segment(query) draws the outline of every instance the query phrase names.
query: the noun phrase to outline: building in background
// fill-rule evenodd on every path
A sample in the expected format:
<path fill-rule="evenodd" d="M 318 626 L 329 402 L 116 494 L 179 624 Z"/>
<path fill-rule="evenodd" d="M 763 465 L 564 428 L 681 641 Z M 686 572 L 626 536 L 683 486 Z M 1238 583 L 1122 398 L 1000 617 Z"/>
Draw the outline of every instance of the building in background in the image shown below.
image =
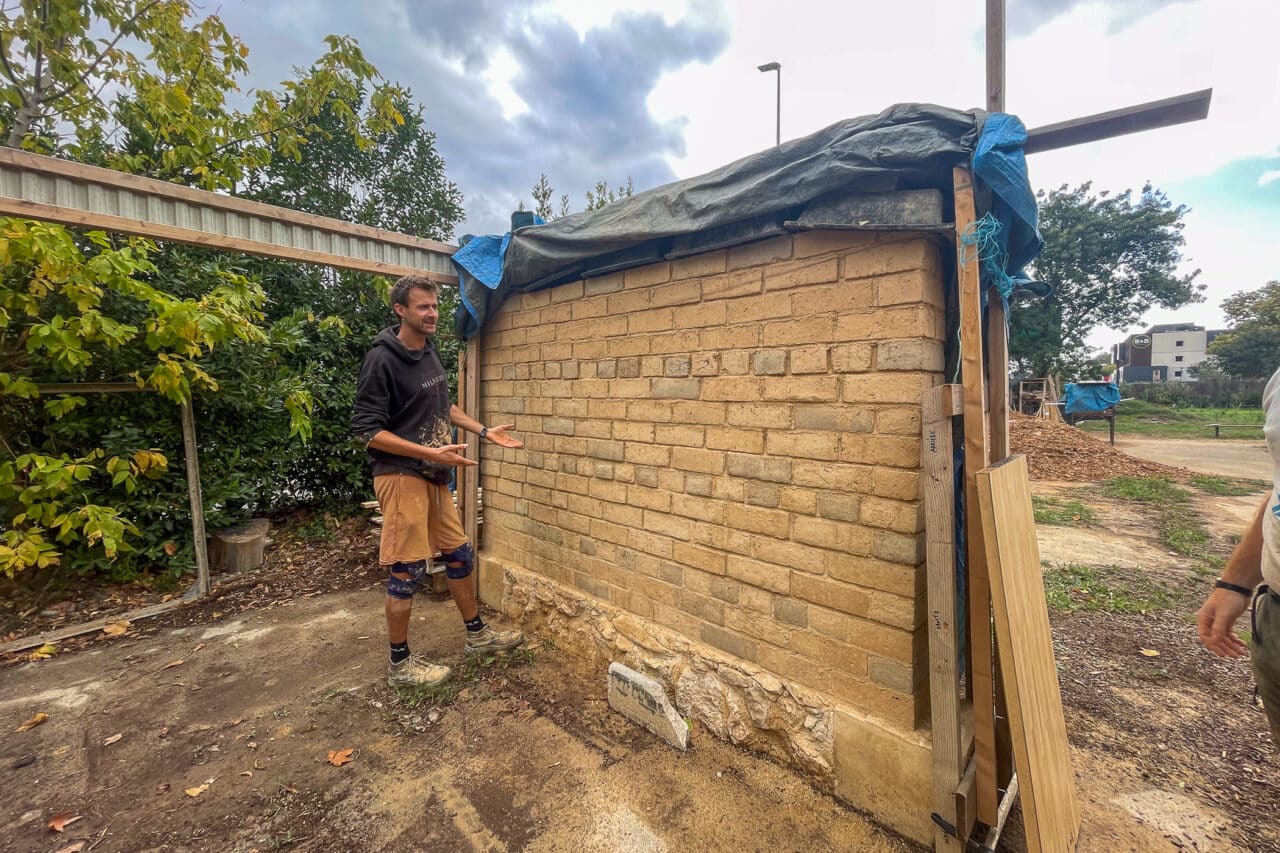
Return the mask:
<path fill-rule="evenodd" d="M 1117 379 L 1121 382 L 1144 382 L 1189 381 L 1194 378 L 1188 369 L 1206 360 L 1208 345 L 1225 330 L 1206 330 L 1203 326 L 1187 323 L 1154 325 L 1147 332 L 1132 335 L 1112 347 L 1112 358 L 1117 367 Z"/>

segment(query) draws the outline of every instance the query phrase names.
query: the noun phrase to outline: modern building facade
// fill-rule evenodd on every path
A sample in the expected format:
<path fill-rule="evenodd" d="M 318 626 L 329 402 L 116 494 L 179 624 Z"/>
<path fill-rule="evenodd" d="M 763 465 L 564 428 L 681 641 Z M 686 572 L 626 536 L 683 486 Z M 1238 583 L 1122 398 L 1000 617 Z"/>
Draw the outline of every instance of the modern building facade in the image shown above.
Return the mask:
<path fill-rule="evenodd" d="M 1189 381 L 1193 379 L 1190 369 L 1206 360 L 1208 345 L 1225 330 L 1207 330 L 1201 326 L 1189 323 L 1153 325 L 1147 332 L 1132 335 L 1112 347 L 1112 358 L 1117 367 L 1117 379 L 1122 382 L 1144 382 Z"/>

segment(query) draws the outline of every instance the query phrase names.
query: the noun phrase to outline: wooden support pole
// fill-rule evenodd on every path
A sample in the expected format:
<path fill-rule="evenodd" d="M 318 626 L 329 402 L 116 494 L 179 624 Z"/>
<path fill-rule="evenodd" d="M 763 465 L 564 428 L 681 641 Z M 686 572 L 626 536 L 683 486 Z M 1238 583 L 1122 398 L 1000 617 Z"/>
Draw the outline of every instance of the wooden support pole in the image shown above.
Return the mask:
<path fill-rule="evenodd" d="M 193 535 L 193 543 L 197 567 L 196 597 L 202 596 L 208 593 L 210 588 L 210 574 L 203 509 L 203 498 L 200 478 L 194 418 L 191 401 L 180 404 L 180 413 L 183 437 Z"/>
<path fill-rule="evenodd" d="M 989 426 L 990 440 L 989 452 L 991 463 L 1000 462 L 1009 455 L 1009 366 L 1007 313 L 998 289 L 991 287 L 988 296 L 987 342 L 988 352 L 990 422 Z"/>
<path fill-rule="evenodd" d="M 461 371 L 459 388 L 460 408 L 474 419 L 480 420 L 479 390 L 480 380 L 480 344 L 478 335 L 469 341 L 466 348 L 460 355 Z M 478 540 L 480 511 L 478 494 L 479 490 L 479 465 L 459 469 L 458 483 L 459 503 L 464 531 L 477 552 L 482 544 Z M 479 462 L 481 457 L 480 446 L 482 440 L 477 436 L 470 436 L 464 454 L 466 458 Z M 478 593 L 479 573 L 475 571 L 474 575 Z"/>
<path fill-rule="evenodd" d="M 986 5 L 986 109 L 990 112 L 1003 112 L 1005 108 L 1005 18 L 1005 0 L 987 0 Z"/>
<path fill-rule="evenodd" d="M 930 389 L 924 393 L 922 412 L 923 496 L 925 508 L 927 551 L 927 587 L 934 809 L 941 819 L 957 829 L 954 836 L 935 823 L 934 851 L 963 851 L 970 827 L 964 827 L 955 794 L 964 774 L 968 746 L 962 734 L 955 548 L 955 498 L 952 417 L 962 413 L 962 388 L 958 385 L 942 385 Z"/>
<path fill-rule="evenodd" d="M 996 786 L 995 711 L 990 593 L 986 569 L 986 557 L 976 481 L 977 472 L 989 465 L 986 377 L 983 362 L 983 334 L 979 264 L 975 247 L 965 245 L 963 238 L 976 218 L 972 177 L 967 168 L 957 167 L 953 170 L 959 291 L 961 370 L 964 397 L 966 549 L 971 684 L 974 712 L 977 816 L 983 823 L 994 824 L 998 816 L 998 799 Z"/>

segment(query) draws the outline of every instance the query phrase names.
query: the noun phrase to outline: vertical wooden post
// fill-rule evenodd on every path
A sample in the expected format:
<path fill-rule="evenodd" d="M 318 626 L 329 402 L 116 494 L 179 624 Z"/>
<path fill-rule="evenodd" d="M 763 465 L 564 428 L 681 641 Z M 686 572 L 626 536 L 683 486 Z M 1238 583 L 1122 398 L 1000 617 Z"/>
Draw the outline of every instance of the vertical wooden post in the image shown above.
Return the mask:
<path fill-rule="evenodd" d="M 953 172 L 954 185 L 960 339 L 965 443 L 966 549 L 971 685 L 974 713 L 977 815 L 985 823 L 994 824 L 998 816 L 998 799 L 996 787 L 995 710 L 990 592 L 986 568 L 986 557 L 975 474 L 989 464 L 986 378 L 983 362 L 983 335 L 980 274 L 976 248 L 964 244 L 963 237 L 977 217 L 970 170 L 956 166 Z"/>
<path fill-rule="evenodd" d="M 1005 0 L 987 0 L 986 5 L 986 109 L 991 112 L 1003 112 L 1005 107 Z"/>
<path fill-rule="evenodd" d="M 989 289 L 987 335 L 990 401 L 989 405 L 990 459 L 993 464 L 1004 460 L 1009 454 L 1008 414 L 1009 410 L 1009 367 L 1007 314 L 1001 297 L 997 289 L 993 287 Z"/>
<path fill-rule="evenodd" d="M 459 386 L 460 406 L 470 417 L 480 420 L 479 390 L 480 376 L 480 343 L 478 335 L 468 341 L 466 349 L 460 355 L 460 381 Z M 478 540 L 479 500 L 479 465 L 459 469 L 458 485 L 459 505 L 464 531 L 475 549 L 479 551 L 481 544 Z M 481 456 L 481 439 L 477 436 L 469 436 L 464 456 L 479 463 Z M 478 591 L 479 573 L 474 572 L 475 577 Z"/>
<path fill-rule="evenodd" d="M 197 569 L 197 581 L 196 585 L 197 597 L 207 594 L 210 588 L 210 572 L 207 549 L 202 496 L 192 402 L 180 403 L 180 413 L 192 524 L 193 540 Z"/>
<path fill-rule="evenodd" d="M 927 589 L 934 811 L 957 830 L 954 837 L 935 824 L 934 851 L 963 851 L 971 828 L 958 806 L 956 793 L 965 770 L 969 745 L 962 739 L 957 618 L 954 500 L 955 496 L 952 418 L 962 412 L 962 388 L 957 385 L 942 385 L 925 391 L 922 408 L 923 499 L 925 508 L 927 551 Z"/>

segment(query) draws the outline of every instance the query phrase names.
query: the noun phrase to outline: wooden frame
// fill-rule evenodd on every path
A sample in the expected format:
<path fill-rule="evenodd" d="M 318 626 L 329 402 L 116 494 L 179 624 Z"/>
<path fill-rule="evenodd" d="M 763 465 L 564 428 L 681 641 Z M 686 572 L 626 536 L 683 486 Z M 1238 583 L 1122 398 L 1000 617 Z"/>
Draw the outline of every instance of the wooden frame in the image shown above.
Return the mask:
<path fill-rule="evenodd" d="M 197 568 L 197 582 L 182 596 L 173 600 L 93 621 L 0 644 L 0 654 L 18 651 L 99 630 L 109 624 L 123 620 L 133 621 L 162 613 L 203 597 L 210 591 L 210 569 L 208 557 L 194 418 L 190 403 L 179 404 L 192 524 L 193 542 Z M 153 391 L 131 383 L 57 383 L 36 386 L 41 395 L 96 393 L 136 393 Z"/>
<path fill-rule="evenodd" d="M 481 361 L 480 335 L 477 335 L 467 342 L 466 349 L 459 353 L 459 407 L 472 418 L 480 420 L 479 396 Z M 457 503 L 464 531 L 477 553 L 482 545 L 479 539 L 479 517 L 481 513 L 479 498 L 480 469 L 478 465 L 458 469 L 458 488 Z M 475 436 L 468 444 L 463 456 L 480 463 L 482 439 Z M 475 571 L 474 575 L 478 593 L 479 573 Z"/>

